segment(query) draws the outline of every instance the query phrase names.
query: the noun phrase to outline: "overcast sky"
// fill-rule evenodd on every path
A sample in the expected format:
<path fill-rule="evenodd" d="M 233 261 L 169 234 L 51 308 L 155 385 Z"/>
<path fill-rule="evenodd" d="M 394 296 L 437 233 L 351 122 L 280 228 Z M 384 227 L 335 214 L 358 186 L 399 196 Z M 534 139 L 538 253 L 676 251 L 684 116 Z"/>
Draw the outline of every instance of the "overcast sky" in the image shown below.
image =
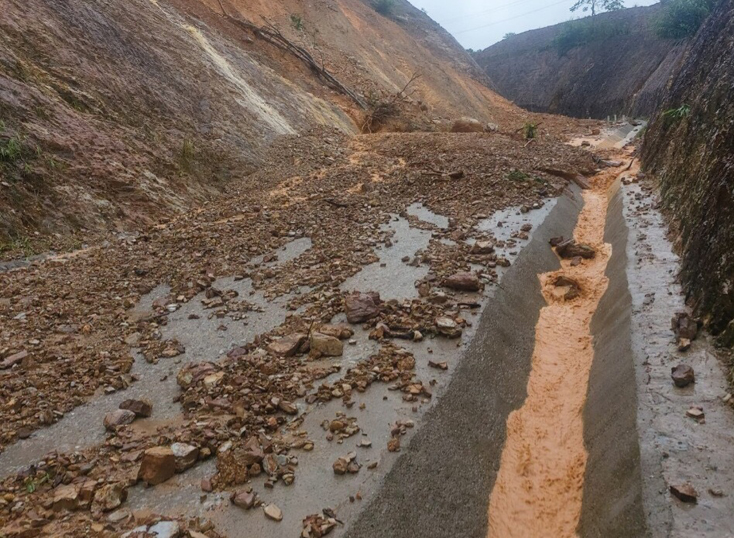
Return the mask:
<path fill-rule="evenodd" d="M 511 32 L 517 33 L 562 22 L 574 17 L 581 16 L 581 12 L 572 13 L 568 10 L 576 0 L 408 0 L 418 8 L 425 8 L 429 15 L 451 33 L 467 48 L 482 49 L 502 39 L 505 34 Z M 627 7 L 652 5 L 659 0 L 626 0 Z"/>

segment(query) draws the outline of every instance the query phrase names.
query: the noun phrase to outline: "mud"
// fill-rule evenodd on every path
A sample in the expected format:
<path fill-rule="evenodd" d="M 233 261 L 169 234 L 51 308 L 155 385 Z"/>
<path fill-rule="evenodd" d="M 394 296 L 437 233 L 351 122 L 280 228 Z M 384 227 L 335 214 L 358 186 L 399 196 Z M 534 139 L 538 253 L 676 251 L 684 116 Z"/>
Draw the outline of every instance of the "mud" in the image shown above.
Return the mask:
<path fill-rule="evenodd" d="M 510 415 L 507 422 L 507 439 L 502 455 L 498 477 L 489 502 L 489 537 L 562 536 L 573 536 L 580 519 L 584 473 L 587 455 L 584 445 L 582 412 L 585 403 L 590 369 L 594 358 L 590 328 L 591 319 L 609 283 L 604 273 L 611 253 L 611 246 L 603 242 L 609 187 L 619 173 L 616 169 L 610 169 L 591 179 L 592 189 L 583 192 L 584 206 L 574 233 L 576 241 L 591 245 L 596 251 L 596 257 L 573 268 L 570 260 L 562 260 L 562 270 L 540 276 L 543 295 L 548 305 L 541 310 L 535 336 L 535 345 L 525 404 Z M 563 275 L 579 283 L 581 296 L 568 302 L 555 294 L 555 280 Z"/>

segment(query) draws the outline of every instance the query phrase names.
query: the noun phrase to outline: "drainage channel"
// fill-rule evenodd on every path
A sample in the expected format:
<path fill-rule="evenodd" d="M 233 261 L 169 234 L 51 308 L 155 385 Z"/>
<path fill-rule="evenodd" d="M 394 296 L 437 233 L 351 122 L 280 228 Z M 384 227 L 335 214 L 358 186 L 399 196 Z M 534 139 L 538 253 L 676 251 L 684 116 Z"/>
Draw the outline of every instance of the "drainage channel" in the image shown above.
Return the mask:
<path fill-rule="evenodd" d="M 586 399 L 590 371 L 594 356 L 590 326 L 591 320 L 609 283 L 605 273 L 612 246 L 603 242 L 610 188 L 619 174 L 618 169 L 608 169 L 591 179 L 591 189 L 583 192 L 584 205 L 574 232 L 577 243 L 590 245 L 595 250 L 595 257 L 579 262 L 563 259 L 561 270 L 540 275 L 543 296 L 548 305 L 541 309 L 535 333 L 535 346 L 527 389 L 527 397 L 522 407 L 510 414 L 507 423 L 507 438 L 502 454 L 499 473 L 489 503 L 489 537 L 498 538 L 540 536 L 544 535 L 563 537 L 574 536 L 580 520 L 587 453 L 584 441 L 584 426 L 582 415 Z"/>

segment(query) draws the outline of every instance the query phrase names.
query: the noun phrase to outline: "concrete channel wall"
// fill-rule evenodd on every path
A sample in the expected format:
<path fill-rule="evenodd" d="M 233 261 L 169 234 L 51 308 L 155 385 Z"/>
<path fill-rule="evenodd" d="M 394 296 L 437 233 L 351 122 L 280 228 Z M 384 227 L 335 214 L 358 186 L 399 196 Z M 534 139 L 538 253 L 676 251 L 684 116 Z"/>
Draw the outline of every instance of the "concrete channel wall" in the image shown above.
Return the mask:
<path fill-rule="evenodd" d="M 583 538 L 602 537 L 607 538 L 620 537 L 629 538 L 649 536 L 643 504 L 639 439 L 636 416 L 637 404 L 635 365 L 631 342 L 631 297 L 628 286 L 627 269 L 627 254 L 628 230 L 622 211 L 623 200 L 617 184 L 613 188 L 617 189 L 609 204 L 604 241 L 612 245 L 612 254 L 606 273 L 610 283 L 592 320 L 591 331 L 594 338 L 594 360 L 591 368 L 586 406 L 584 412 L 584 435 L 588 456 L 584 487 L 582 511 L 579 534 Z"/>

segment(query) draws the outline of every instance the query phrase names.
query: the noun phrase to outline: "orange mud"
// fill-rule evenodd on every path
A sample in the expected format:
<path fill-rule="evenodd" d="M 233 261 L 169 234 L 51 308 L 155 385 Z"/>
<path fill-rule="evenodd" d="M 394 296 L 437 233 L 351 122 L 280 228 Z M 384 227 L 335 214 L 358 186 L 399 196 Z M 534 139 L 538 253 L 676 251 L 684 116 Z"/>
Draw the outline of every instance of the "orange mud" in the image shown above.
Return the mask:
<path fill-rule="evenodd" d="M 574 233 L 577 242 L 589 244 L 597 250 L 596 257 L 572 268 L 569 260 L 562 260 L 562 269 L 539 276 L 547 306 L 541 310 L 536 329 L 535 345 L 525 404 L 508 417 L 506 442 L 497 479 L 489 504 L 489 538 L 523 538 L 546 537 L 562 538 L 575 536 L 581 513 L 583 483 L 587 458 L 584 442 L 582 413 L 586 399 L 590 369 L 593 359 L 593 350 L 590 321 L 609 283 L 605 273 L 612 246 L 603 242 L 610 191 L 622 168 L 604 170 L 591 180 L 591 189 L 583 192 L 584 206 Z M 575 280 L 581 287 L 581 296 L 566 302 L 553 284 L 560 274 Z"/>

